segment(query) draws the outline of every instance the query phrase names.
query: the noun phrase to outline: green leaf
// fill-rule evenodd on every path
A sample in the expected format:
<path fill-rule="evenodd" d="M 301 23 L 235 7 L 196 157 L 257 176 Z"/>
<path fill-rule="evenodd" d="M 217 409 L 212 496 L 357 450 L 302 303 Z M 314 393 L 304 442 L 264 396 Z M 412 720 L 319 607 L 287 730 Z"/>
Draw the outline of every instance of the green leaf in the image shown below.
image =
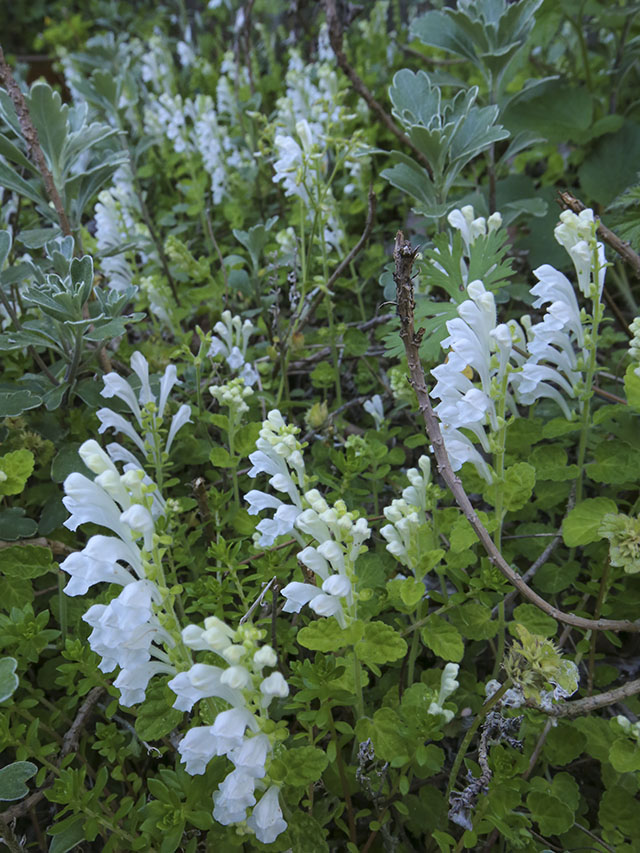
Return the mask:
<path fill-rule="evenodd" d="M 572 509 L 567 515 L 563 523 L 562 530 L 564 543 L 569 547 L 584 545 L 597 541 L 602 538 L 598 532 L 604 515 L 608 513 L 615 513 L 617 509 L 616 504 L 608 498 L 599 497 L 586 499 Z"/>
<path fill-rule="evenodd" d="M 53 459 L 51 467 L 51 478 L 54 483 L 63 483 L 67 476 L 72 473 L 77 472 L 87 475 L 89 473 L 78 452 L 81 443 L 75 442 L 63 445 Z"/>
<path fill-rule="evenodd" d="M 585 88 L 577 88 L 556 79 L 550 79 L 533 88 L 524 90 L 510 101 L 500 119 L 513 135 L 534 128 L 537 133 L 543 136 L 551 143 L 565 142 L 571 140 L 580 142 L 582 137 L 591 124 L 594 106 L 593 98 Z"/>
<path fill-rule="evenodd" d="M 422 642 L 439 657 L 447 661 L 459 662 L 462 658 L 464 653 L 464 645 L 459 630 L 440 616 L 431 616 L 421 631 Z"/>
<path fill-rule="evenodd" d="M 52 89 L 48 83 L 38 81 L 32 85 L 30 95 L 27 99 L 31 118 L 37 131 L 40 144 L 48 159 L 50 168 L 54 174 L 60 177 L 61 167 L 61 158 L 67 135 L 67 119 L 68 107 L 62 104 L 61 95 Z"/>
<path fill-rule="evenodd" d="M 388 707 L 383 707 L 375 712 L 372 719 L 364 718 L 357 723 L 356 733 L 360 742 L 368 738 L 372 739 L 376 757 L 384 761 L 394 762 L 394 766 L 399 767 L 410 762 L 410 748 L 411 750 L 408 728 L 395 709 Z"/>
<path fill-rule="evenodd" d="M 486 640 L 494 637 L 498 629 L 498 623 L 492 617 L 490 608 L 482 604 L 474 602 L 468 602 L 448 612 L 453 625 L 458 629 L 462 636 L 472 640 Z"/>
<path fill-rule="evenodd" d="M 39 577 L 51 571 L 56 571 L 56 566 L 53 561 L 53 557 L 49 548 L 32 545 L 18 545 L 2 549 L 1 553 L 0 570 L 5 576 L 24 579 Z"/>
<path fill-rule="evenodd" d="M 299 851 L 299 853 L 329 853 L 329 847 L 325 839 L 327 832 L 319 822 L 305 811 L 301 809 L 294 809 L 287 816 L 288 827 L 287 832 L 287 837 L 291 850 Z"/>
<path fill-rule="evenodd" d="M 26 390 L 18 391 L 0 391 L 0 418 L 11 417 L 17 417 L 25 411 L 31 409 L 36 408 L 43 402 L 41 397 Z"/>
<path fill-rule="evenodd" d="M 221 468 L 233 468 L 237 467 L 240 458 L 235 456 L 232 457 L 226 449 L 222 447 L 215 447 L 210 451 L 209 459 L 214 467 Z"/>
<path fill-rule="evenodd" d="M 569 465 L 566 451 L 558 445 L 550 445 L 546 444 L 535 447 L 529 456 L 529 460 L 536 470 L 536 479 L 541 480 L 547 480 L 558 482 L 576 478 L 578 474 L 578 467 L 574 464 Z"/>
<path fill-rule="evenodd" d="M 14 495 L 22 493 L 25 487 L 27 481 L 33 471 L 35 462 L 33 454 L 28 449 L 22 449 L 10 452 L 0 457 L 0 495 Z"/>
<path fill-rule="evenodd" d="M 573 761 L 587 749 L 587 737 L 572 724 L 560 720 L 557 726 L 550 729 L 544 745 L 544 758 L 553 766 L 563 766 Z"/>
<path fill-rule="evenodd" d="M 21 799 L 29 793 L 29 789 L 24 783 L 35 775 L 38 769 L 36 765 L 28 761 L 18 761 L 0 769 L 0 801 L 9 801 Z"/>
<path fill-rule="evenodd" d="M 527 797 L 527 805 L 531 812 L 533 818 L 537 823 L 543 835 L 555 835 L 567 832 L 574 824 L 574 813 L 568 806 L 553 795 L 537 791 L 531 791 Z"/>
<path fill-rule="evenodd" d="M 612 787 L 604 792 L 600 804 L 598 815 L 601 824 L 605 829 L 621 833 L 633 839 L 640 838 L 640 813 L 636 797 L 620 785 Z"/>
<path fill-rule="evenodd" d="M 637 479 L 637 472 L 640 468 L 640 451 L 617 439 L 601 442 L 595 449 L 595 461 L 586 465 L 586 472 L 589 477 L 596 482 L 611 484 L 635 483 Z"/>
<path fill-rule="evenodd" d="M 63 826 L 59 826 L 55 824 L 47 829 L 47 834 L 54 836 L 53 837 L 47 853 L 66 853 L 85 840 L 85 830 L 86 818 L 83 816 L 76 816 Z"/>
<path fill-rule="evenodd" d="M 160 682 L 155 682 L 147 689 L 145 701 L 139 707 L 135 724 L 135 731 L 141 739 L 147 741 L 157 740 L 167 735 L 180 723 L 184 716 L 183 712 L 177 710 L 171 707 L 173 693 Z"/>
<path fill-rule="evenodd" d="M 640 148 L 640 125 L 628 122 L 615 133 L 603 135 L 585 159 L 578 172 L 584 200 L 588 203 L 597 202 L 605 207 L 619 194 L 635 181 L 638 165 L 628 153 Z"/>
<path fill-rule="evenodd" d="M 535 468 L 527 462 L 520 462 L 508 467 L 505 471 L 503 483 L 496 482 L 490 485 L 483 493 L 483 497 L 495 507 L 500 489 L 502 491 L 503 507 L 505 511 L 518 511 L 530 501 L 535 481 Z"/>
<path fill-rule="evenodd" d="M 614 768 L 619 773 L 624 773 L 640 771 L 640 748 L 637 744 L 633 743 L 627 738 L 620 738 L 612 743 L 609 753 L 609 760 Z"/>
<path fill-rule="evenodd" d="M 14 541 L 21 538 L 27 538 L 33 536 L 37 530 L 37 524 L 34 520 L 25 517 L 25 510 L 21 507 L 12 507 L 0 511 L 0 539 L 10 541 Z"/>
<path fill-rule="evenodd" d="M 516 623 L 524 625 L 530 633 L 547 638 L 555 635 L 558 628 L 557 622 L 533 604 L 524 603 L 515 608 L 513 614 L 513 622 L 508 624 L 508 629 L 512 636 L 517 637 L 518 635 L 515 629 Z"/>
<path fill-rule="evenodd" d="M 311 746 L 286 749 L 286 766 L 287 770 L 286 783 L 291 786 L 304 787 L 320 779 L 329 762 L 325 751 Z"/>
<path fill-rule="evenodd" d="M 625 393 L 629 407 L 640 413 L 640 370 L 633 364 L 628 366 L 625 374 L 624 383 Z"/>
<path fill-rule="evenodd" d="M 400 659 L 407 653 L 407 643 L 391 626 L 379 621 L 365 623 L 363 637 L 355 646 L 355 651 L 359 660 L 368 665 L 377 664 L 382 664 Z"/>
<path fill-rule="evenodd" d="M 0 271 L 3 268 L 9 253 L 12 244 L 11 233 L 5 230 L 6 231 L 0 231 Z"/>
<path fill-rule="evenodd" d="M 11 657 L 0 658 L 0 702 L 3 702 L 11 696 L 18 687 L 19 680 L 15 672 L 17 668 L 17 661 Z"/>
<path fill-rule="evenodd" d="M 311 650 L 325 652 L 338 650 L 351 645 L 359 640 L 363 632 L 363 625 L 359 622 L 354 623 L 347 628 L 341 629 L 333 619 L 320 618 L 298 631 L 297 638 L 299 644 Z"/>
<path fill-rule="evenodd" d="M 18 174 L 8 165 L 0 162 L 0 185 L 4 188 L 15 192 L 31 200 L 37 205 L 42 215 L 48 217 L 53 221 L 57 221 L 57 217 L 55 211 L 49 207 L 46 199 L 42 193 L 39 187 L 27 181 Z"/>

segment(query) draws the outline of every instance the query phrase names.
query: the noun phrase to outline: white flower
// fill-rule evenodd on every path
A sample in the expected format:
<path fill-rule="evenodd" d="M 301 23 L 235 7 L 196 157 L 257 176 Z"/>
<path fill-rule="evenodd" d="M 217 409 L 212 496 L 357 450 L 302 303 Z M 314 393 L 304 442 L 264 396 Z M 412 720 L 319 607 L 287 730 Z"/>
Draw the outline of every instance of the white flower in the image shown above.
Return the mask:
<path fill-rule="evenodd" d="M 190 711 L 199 699 L 216 696 L 236 707 L 242 707 L 245 703 L 244 697 L 241 691 L 223 683 L 222 677 L 226 671 L 216 666 L 196 663 L 188 671 L 179 673 L 168 684 L 177 697 L 172 707 L 184 711 Z"/>
<path fill-rule="evenodd" d="M 241 743 L 228 752 L 228 757 L 234 764 L 236 768 L 256 778 L 260 778 L 264 777 L 266 772 L 265 765 L 268 754 L 272 751 L 271 743 L 267 735 L 261 733 L 253 736 L 244 738 Z"/>
<path fill-rule="evenodd" d="M 427 714 L 442 716 L 447 724 L 453 718 L 454 712 L 443 708 L 444 704 L 449 696 L 459 687 L 459 683 L 456 679 L 459 669 L 459 664 L 448 663 L 443 670 L 441 677 L 441 683 L 439 695 L 437 701 L 432 702 L 428 710 Z"/>
<path fill-rule="evenodd" d="M 278 798 L 279 788 L 275 786 L 271 786 L 262 797 L 246 823 L 256 834 L 257 839 L 264 844 L 270 844 L 287 828 L 288 824 L 283 818 Z"/>
<path fill-rule="evenodd" d="M 139 579 L 143 577 L 142 561 L 139 550 L 134 543 L 127 543 L 118 538 L 98 535 L 91 537 L 83 550 L 71 554 L 60 564 L 60 568 L 72 576 L 63 591 L 69 596 L 84 595 L 92 585 L 100 582 L 117 583 L 123 586 L 133 582 L 135 578 L 128 571 L 117 563 L 124 562 L 130 565 Z"/>
<path fill-rule="evenodd" d="M 376 394 L 370 400 L 366 400 L 363 405 L 364 410 L 371 415 L 375 422 L 376 429 L 379 430 L 384 422 L 385 419 L 383 406 L 381 396 Z"/>
<path fill-rule="evenodd" d="M 275 671 L 261 682 L 260 686 L 260 690 L 263 696 L 262 707 L 267 707 L 274 697 L 283 698 L 289 695 L 289 688 L 284 678 L 280 672 Z"/>
<path fill-rule="evenodd" d="M 226 755 L 242 746 L 246 729 L 256 732 L 258 728 L 258 723 L 254 715 L 245 708 L 232 708 L 218 714 L 213 725 L 205 727 L 197 727 L 190 729 L 180 742 L 178 749 L 182 762 L 186 764 L 186 771 L 191 775 L 199 775 L 205 772 L 206 766 L 212 758 L 218 755 Z"/>
<path fill-rule="evenodd" d="M 255 804 L 254 790 L 255 786 L 255 777 L 241 770 L 237 769 L 228 775 L 213 795 L 214 804 L 213 816 L 215 820 L 224 825 L 239 823 L 245 820 L 247 816 L 247 809 Z"/>

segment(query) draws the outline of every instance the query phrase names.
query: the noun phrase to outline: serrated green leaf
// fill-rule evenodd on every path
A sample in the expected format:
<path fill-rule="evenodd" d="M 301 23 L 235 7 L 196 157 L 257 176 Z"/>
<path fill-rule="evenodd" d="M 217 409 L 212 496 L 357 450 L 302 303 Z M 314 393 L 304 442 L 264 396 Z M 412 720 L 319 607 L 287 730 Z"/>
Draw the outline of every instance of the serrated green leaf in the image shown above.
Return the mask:
<path fill-rule="evenodd" d="M 4 576 L 23 579 L 39 577 L 51 571 L 56 571 L 56 566 L 53 562 L 53 557 L 49 548 L 32 545 L 20 545 L 1 549 L 0 571 Z"/>
<path fill-rule="evenodd" d="M 464 653 L 464 645 L 459 630 L 440 616 L 430 616 L 421 632 L 422 642 L 439 657 L 447 661 L 459 662 L 462 658 Z"/>
<path fill-rule="evenodd" d="M 640 747 L 636 744 L 632 743 L 628 738 L 620 738 L 611 745 L 609 753 L 609 760 L 615 770 L 619 773 L 623 773 L 636 772 L 640 771 Z"/>
<path fill-rule="evenodd" d="M 21 494 L 24 490 L 27 481 L 33 471 L 35 462 L 33 453 L 25 448 L 19 450 L 10 452 L 0 457 L 0 495 L 12 495 Z"/>
<path fill-rule="evenodd" d="M 581 731 L 571 724 L 560 720 L 558 725 L 550 729 L 544 745 L 544 757 L 553 766 L 562 766 L 568 764 L 580 756 L 587 747 L 587 739 Z"/>
<path fill-rule="evenodd" d="M 230 468 L 237 467 L 240 457 L 234 456 L 232 457 L 226 449 L 222 447 L 215 447 L 210 451 L 209 459 L 214 467 L 221 468 Z"/>
<path fill-rule="evenodd" d="M 561 446 L 544 444 L 535 447 L 529 456 L 530 463 L 535 467 L 537 480 L 547 480 L 558 482 L 575 478 L 578 474 L 578 467 L 574 464 L 569 465 L 566 451 Z"/>
<path fill-rule="evenodd" d="M 141 739 L 147 741 L 158 740 L 171 732 L 180 723 L 184 716 L 183 712 L 174 709 L 171 704 L 173 694 L 162 684 L 155 682 L 147 689 L 145 701 L 139 706 L 135 723 L 135 731 Z"/>
<path fill-rule="evenodd" d="M 477 602 L 468 602 L 460 606 L 452 609 L 449 613 L 449 617 L 453 625 L 458 629 L 462 636 L 472 640 L 486 640 L 494 637 L 498 629 L 498 624 L 492 617 L 490 608 Z"/>
<path fill-rule="evenodd" d="M 531 498 L 535 481 L 535 468 L 527 462 L 519 462 L 508 467 L 505 471 L 503 483 L 496 482 L 490 485 L 483 493 L 483 497 L 495 507 L 500 491 L 502 494 L 503 507 L 505 511 L 517 511 L 527 504 Z"/>
<path fill-rule="evenodd" d="M 305 746 L 296 748 L 289 748 L 286 753 L 286 766 L 287 770 L 286 783 L 291 786 L 304 787 L 319 780 L 328 765 L 328 757 L 324 751 L 312 746 Z"/>
<path fill-rule="evenodd" d="M 338 650 L 351 645 L 358 641 L 362 635 L 364 629 L 362 623 L 357 622 L 344 629 L 340 628 L 333 619 L 320 618 L 298 631 L 297 638 L 299 644 L 311 650 L 325 652 Z"/>
<path fill-rule="evenodd" d="M 603 537 L 598 533 L 604 515 L 608 513 L 616 513 L 617 509 L 616 504 L 608 498 L 599 497 L 586 499 L 572 509 L 567 515 L 563 523 L 562 530 L 564 543 L 569 547 L 584 545 L 597 541 Z"/>
<path fill-rule="evenodd" d="M 407 653 L 407 643 L 391 626 L 379 621 L 365 623 L 363 638 L 354 646 L 357 658 L 367 665 L 382 664 L 400 659 Z"/>
<path fill-rule="evenodd" d="M 531 791 L 527 797 L 527 805 L 531 812 L 532 818 L 538 825 L 543 835 L 555 835 L 567 832 L 574 824 L 574 812 L 564 803 L 551 794 L 535 791 Z"/>
<path fill-rule="evenodd" d="M 637 481 L 637 472 L 640 468 L 640 451 L 617 439 L 599 443 L 595 449 L 595 461 L 590 463 L 585 467 L 588 477 L 596 482 L 611 484 L 619 484 Z"/>
<path fill-rule="evenodd" d="M 555 636 L 557 632 L 558 625 L 556 621 L 534 605 L 525 603 L 515 608 L 513 614 L 514 622 L 509 623 L 508 629 L 512 636 L 517 637 L 516 624 L 524 625 L 530 633 L 547 638 Z"/>

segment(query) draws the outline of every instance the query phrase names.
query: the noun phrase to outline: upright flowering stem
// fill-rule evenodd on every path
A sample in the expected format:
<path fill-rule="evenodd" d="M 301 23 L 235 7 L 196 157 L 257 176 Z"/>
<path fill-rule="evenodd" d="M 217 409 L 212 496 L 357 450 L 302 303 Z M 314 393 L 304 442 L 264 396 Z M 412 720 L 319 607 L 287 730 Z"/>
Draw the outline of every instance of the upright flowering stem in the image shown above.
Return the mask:
<path fill-rule="evenodd" d="M 592 387 L 596 369 L 597 348 L 599 327 L 603 314 L 603 308 L 598 287 L 601 266 L 597 248 L 593 248 L 594 281 L 591 286 L 594 290 L 593 301 L 593 311 L 591 328 L 587 344 L 590 352 L 585 377 L 585 385 L 581 405 L 581 428 L 577 455 L 578 475 L 576 483 L 576 503 L 580 502 L 582 498 L 584 467 L 588 434 L 590 423 L 590 404 L 593 394 Z"/>

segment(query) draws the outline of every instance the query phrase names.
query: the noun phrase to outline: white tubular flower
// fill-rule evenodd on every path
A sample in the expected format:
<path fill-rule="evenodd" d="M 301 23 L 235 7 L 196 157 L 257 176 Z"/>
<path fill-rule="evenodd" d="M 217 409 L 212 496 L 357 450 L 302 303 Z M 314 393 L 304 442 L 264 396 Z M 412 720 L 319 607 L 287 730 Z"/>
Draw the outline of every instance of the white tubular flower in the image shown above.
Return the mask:
<path fill-rule="evenodd" d="M 133 542 L 130 531 L 121 521 L 122 510 L 105 490 L 82 474 L 72 473 L 65 480 L 63 485 L 66 496 L 61 500 L 65 507 L 71 514 L 63 525 L 74 532 L 80 524 L 93 523 L 107 528 L 115 533 L 125 542 Z"/>
<path fill-rule="evenodd" d="M 447 724 L 453 718 L 454 712 L 450 710 L 445 710 L 443 706 L 449 696 L 459 687 L 459 683 L 456 679 L 459 669 L 459 664 L 448 663 L 443 670 L 441 678 L 441 685 L 439 695 L 437 701 L 432 702 L 427 713 L 431 715 L 442 716 Z"/>
<path fill-rule="evenodd" d="M 130 384 L 117 374 L 112 372 L 103 376 L 104 386 L 101 395 L 107 398 L 115 396 L 122 400 L 132 412 L 139 429 L 143 428 L 142 409 L 149 404 L 154 405 L 153 418 L 158 428 L 164 414 L 168 397 L 174 385 L 178 383 L 176 366 L 168 365 L 160 382 L 160 393 L 158 399 L 152 392 L 149 379 L 149 364 L 141 353 L 135 351 L 131 359 L 131 367 L 140 380 L 141 386 L 137 398 Z M 122 433 L 132 440 L 145 458 L 150 459 L 157 465 L 162 461 L 155 458 L 150 434 L 142 436 L 127 419 L 108 408 L 102 408 L 96 413 L 100 421 L 99 434 L 109 429 Z M 184 403 L 172 419 L 164 450 L 168 453 L 179 429 L 190 421 L 190 407 Z"/>
<path fill-rule="evenodd" d="M 427 489 L 431 480 L 431 470 L 429 457 L 422 455 L 418 461 L 419 470 L 414 468 L 408 469 L 406 475 L 410 485 L 403 490 L 402 497 L 407 503 L 425 512 L 427 507 Z"/>
<path fill-rule="evenodd" d="M 265 844 L 270 844 L 287 828 L 288 824 L 283 818 L 279 802 L 279 787 L 271 786 L 262 797 L 247 821 L 247 826 L 254 831 L 258 840 Z"/>
<path fill-rule="evenodd" d="M 285 604 L 283 608 L 283 612 L 299 612 L 304 605 L 308 603 L 319 594 L 319 589 L 315 585 L 298 582 L 290 582 L 280 592 L 286 600 Z"/>
<path fill-rule="evenodd" d="M 474 208 L 470 205 L 466 205 L 459 209 L 452 210 L 448 215 L 447 219 L 452 228 L 460 231 L 467 255 L 469 255 L 473 245 L 480 236 L 485 236 L 498 228 L 502 225 L 502 218 L 500 214 L 496 212 L 490 216 L 488 220 L 483 217 L 475 217 Z"/>
<path fill-rule="evenodd" d="M 214 792 L 213 797 L 214 805 L 213 816 L 215 820 L 223 825 L 243 822 L 247 816 L 247 809 L 255 804 L 254 790 L 255 786 L 255 777 L 241 770 L 233 770 L 221 784 L 218 791 Z"/>
<path fill-rule="evenodd" d="M 585 297 L 590 297 L 590 287 L 593 276 L 593 254 L 594 248 L 597 253 L 599 271 L 598 280 L 598 297 L 601 297 L 606 271 L 606 258 L 603 244 L 597 241 L 596 234 L 596 225 L 592 209 L 585 209 L 577 215 L 571 211 L 563 211 L 560 215 L 561 222 L 554 230 L 554 235 L 558 243 L 562 245 L 568 253 L 573 261 L 577 276 L 579 288 Z"/>
<path fill-rule="evenodd" d="M 228 754 L 229 759 L 233 762 L 236 768 L 256 778 L 263 778 L 266 772 L 265 765 L 268 756 L 272 749 L 271 743 L 268 736 L 264 734 L 258 734 L 252 737 L 244 738 L 241 744 L 233 749 Z"/>
<path fill-rule="evenodd" d="M 129 528 L 133 539 L 144 537 L 144 546 L 146 550 L 150 552 L 153 546 L 153 537 L 155 528 L 153 518 L 150 511 L 140 504 L 134 504 L 121 514 L 120 521 Z"/>
<path fill-rule="evenodd" d="M 222 405 L 228 406 L 231 414 L 234 418 L 239 419 L 241 415 L 249 410 L 246 400 L 255 394 L 251 388 L 246 386 L 242 377 L 236 377 L 225 384 L 217 386 L 213 385 L 209 387 L 209 391 L 214 398 Z"/>
<path fill-rule="evenodd" d="M 387 542 L 386 549 L 403 565 L 414 570 L 412 563 L 412 556 L 415 560 L 416 542 L 416 534 L 424 522 L 424 516 L 422 520 L 417 511 L 417 506 L 410 504 L 404 498 L 393 500 L 391 505 L 383 510 L 385 517 L 392 523 L 381 528 L 380 533 Z"/>
<path fill-rule="evenodd" d="M 366 400 L 363 405 L 364 410 L 374 419 L 376 430 L 380 430 L 381 427 L 385 420 L 382 398 L 376 394 L 370 400 Z"/>
<path fill-rule="evenodd" d="M 142 560 L 139 550 L 135 544 L 113 537 L 98 535 L 91 537 L 83 550 L 71 554 L 60 564 L 60 568 L 71 576 L 63 592 L 70 596 L 84 595 L 90 587 L 100 582 L 115 583 L 125 586 L 135 580 L 131 573 L 117 563 L 122 562 L 128 563 L 133 569 L 138 580 L 143 578 Z"/>
<path fill-rule="evenodd" d="M 302 147 L 290 136 L 277 134 L 274 141 L 276 153 L 278 158 L 273 165 L 275 173 L 273 179 L 275 183 L 282 182 L 286 196 L 299 196 L 307 207 L 310 202 L 309 194 L 304 185 L 305 177 L 305 165 Z"/>
<path fill-rule="evenodd" d="M 252 680 L 251 675 L 245 667 L 236 664 L 230 666 L 224 671 L 220 677 L 220 684 L 233 690 L 241 691 L 250 688 L 252 684 Z M 225 649 L 224 655 L 229 649 Z"/>
<path fill-rule="evenodd" d="M 263 697 L 262 706 L 266 708 L 275 697 L 284 698 L 289 695 L 289 688 L 284 678 L 280 672 L 276 671 L 261 682 L 260 687 L 260 691 Z"/>
<path fill-rule="evenodd" d="M 114 682 L 114 686 L 120 690 L 120 704 L 126 707 L 131 707 L 144 701 L 146 697 L 146 689 L 151 678 L 157 674 L 175 673 L 175 667 L 162 662 L 151 660 L 143 664 L 130 666 L 121 670 Z"/>
<path fill-rule="evenodd" d="M 264 645 L 257 651 L 255 653 L 253 657 L 253 662 L 257 670 L 260 671 L 266 666 L 273 667 L 277 664 L 277 656 L 273 648 L 268 645 Z"/>
<path fill-rule="evenodd" d="M 253 385 L 259 376 L 252 365 L 246 363 L 246 353 L 250 337 L 255 331 L 254 325 L 248 320 L 242 321 L 240 317 L 231 315 L 229 310 L 222 312 L 221 319 L 215 324 L 214 329 L 218 337 L 213 336 L 209 354 L 211 358 L 219 354 L 223 356 L 229 367 L 232 371 L 237 372 L 242 368 L 242 375 L 246 385 Z"/>
<path fill-rule="evenodd" d="M 223 683 L 222 678 L 225 671 L 219 667 L 203 664 L 194 664 L 188 671 L 179 673 L 168 684 L 177 697 L 173 707 L 179 710 L 190 712 L 195 703 L 201 699 L 215 696 L 224 700 L 236 707 L 242 707 L 245 703 L 244 697 L 241 691 Z"/>

